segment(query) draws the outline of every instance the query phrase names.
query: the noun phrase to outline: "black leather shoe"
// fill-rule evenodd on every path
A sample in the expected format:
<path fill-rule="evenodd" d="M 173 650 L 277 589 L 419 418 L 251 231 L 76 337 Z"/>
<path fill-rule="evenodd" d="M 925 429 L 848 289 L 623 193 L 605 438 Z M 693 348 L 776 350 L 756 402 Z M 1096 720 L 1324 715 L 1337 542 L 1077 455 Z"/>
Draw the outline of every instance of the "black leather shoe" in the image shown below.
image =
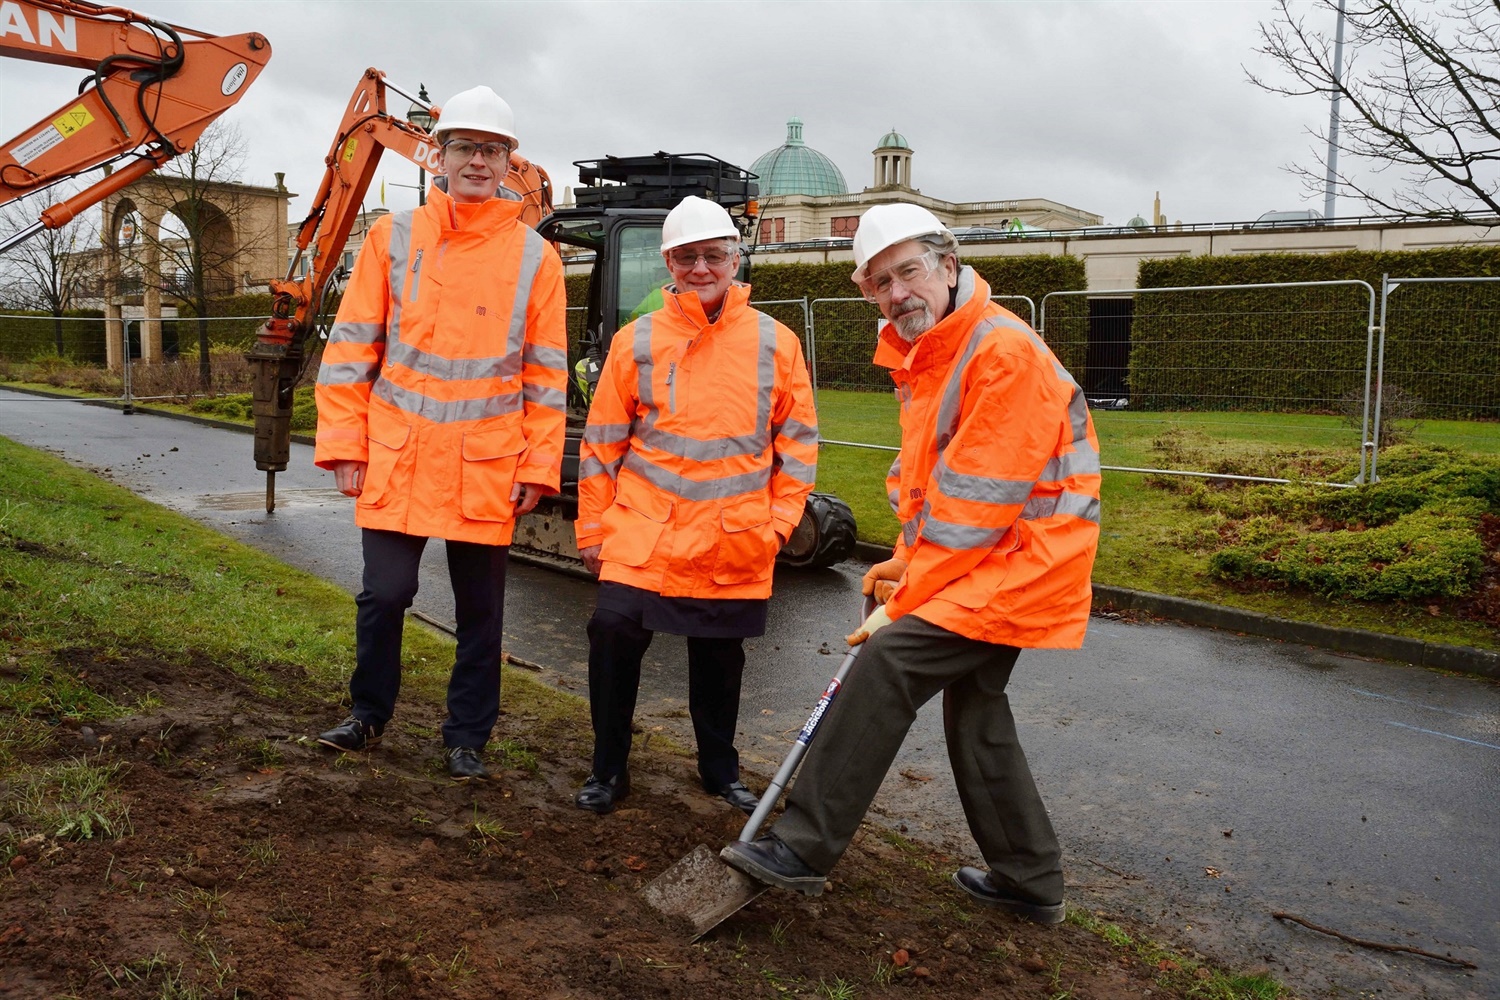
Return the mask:
<path fill-rule="evenodd" d="M 625 798 L 629 794 L 630 786 L 628 772 L 623 772 L 603 782 L 591 774 L 574 800 L 578 808 L 600 814 L 606 814 L 612 811 L 617 800 Z"/>
<path fill-rule="evenodd" d="M 816 872 L 806 865 L 799 856 L 772 834 L 759 837 L 754 842 L 735 841 L 721 850 L 719 857 L 730 866 L 766 884 L 811 896 L 821 895 L 824 889 L 825 875 Z"/>
<path fill-rule="evenodd" d="M 753 814 L 759 803 L 759 799 L 742 782 L 736 781 L 713 792 L 732 806 L 747 814 Z"/>
<path fill-rule="evenodd" d="M 456 781 L 468 781 L 472 780 L 487 781 L 492 778 L 483 762 L 477 749 L 470 747 L 449 748 L 446 755 L 449 776 Z"/>
<path fill-rule="evenodd" d="M 985 906 L 1005 911 L 1023 919 L 1042 924 L 1059 924 L 1065 919 L 1065 904 L 1061 901 L 1054 904 L 1036 903 L 997 888 L 991 880 L 988 873 L 978 868 L 966 866 L 958 870 L 952 877 L 954 883 L 976 901 Z"/>
<path fill-rule="evenodd" d="M 373 749 L 382 740 L 383 728 L 362 722 L 351 714 L 336 727 L 320 734 L 316 739 L 319 744 L 341 751 L 356 751 Z"/>

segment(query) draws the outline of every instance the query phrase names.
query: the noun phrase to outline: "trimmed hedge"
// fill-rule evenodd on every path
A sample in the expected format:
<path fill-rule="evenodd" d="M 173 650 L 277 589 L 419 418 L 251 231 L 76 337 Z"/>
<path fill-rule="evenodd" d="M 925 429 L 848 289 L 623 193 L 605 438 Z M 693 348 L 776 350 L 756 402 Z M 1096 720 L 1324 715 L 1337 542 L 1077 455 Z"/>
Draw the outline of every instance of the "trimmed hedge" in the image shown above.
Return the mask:
<path fill-rule="evenodd" d="M 1318 288 L 1169 293 L 1136 295 L 1131 341 L 1129 381 L 1132 409 L 1200 409 L 1338 413 L 1364 390 L 1369 295 L 1355 285 L 1338 289 Z M 1407 285 L 1392 293 L 1388 304 L 1385 367 L 1387 393 L 1401 397 L 1415 416 L 1500 417 L 1500 283 L 1488 284 Z M 1147 288 L 1363 280 L 1375 291 L 1375 323 L 1379 322 L 1381 274 L 1407 278 L 1500 276 L 1500 248 L 1462 247 L 1422 251 L 1184 257 L 1141 262 L 1138 285 Z"/>
<path fill-rule="evenodd" d="M 273 296 L 266 293 L 237 296 L 213 300 L 209 304 L 208 339 L 211 347 L 227 347 L 246 350 L 254 343 L 257 332 L 271 312 Z M 163 351 L 167 356 L 198 357 L 198 320 L 190 304 L 179 303 L 179 317 L 175 320 L 162 320 Z M 310 342 L 308 348 L 315 352 L 321 348 L 321 342 Z"/>
<path fill-rule="evenodd" d="M 56 332 L 52 314 L 44 311 L 4 310 L 0 317 L 0 361 L 22 362 L 45 356 L 56 357 Z M 103 313 L 98 310 L 69 310 L 62 320 L 64 356 L 77 363 L 103 366 L 106 360 L 105 325 L 102 321 Z"/>

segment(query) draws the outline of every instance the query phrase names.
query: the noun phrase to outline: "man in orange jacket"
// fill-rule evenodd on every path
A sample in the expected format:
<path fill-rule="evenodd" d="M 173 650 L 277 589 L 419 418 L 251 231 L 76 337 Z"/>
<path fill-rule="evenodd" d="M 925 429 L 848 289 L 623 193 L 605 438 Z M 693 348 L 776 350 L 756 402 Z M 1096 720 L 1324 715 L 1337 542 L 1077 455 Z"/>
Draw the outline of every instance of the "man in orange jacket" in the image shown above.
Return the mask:
<path fill-rule="evenodd" d="M 502 185 L 516 140 L 510 107 L 487 86 L 456 94 L 443 108 L 437 132 L 444 166 L 423 207 L 377 219 L 358 257 L 322 360 L 316 391 L 319 418 L 314 461 L 335 474 L 338 490 L 355 498 L 364 556 L 363 591 L 357 596 L 356 666 L 350 681 L 351 713 L 343 723 L 317 737 L 321 744 L 344 751 L 371 749 L 394 712 L 400 682 L 402 621 L 417 592 L 419 559 L 430 536 L 445 539 L 457 621 L 457 647 L 442 731 L 449 773 L 455 780 L 488 779 L 481 754 L 498 717 L 505 570 L 515 518 L 531 510 L 542 495 L 558 491 L 564 434 L 566 369 L 565 302 L 561 262 L 553 249 L 521 221 L 522 200 Z"/>
<path fill-rule="evenodd" d="M 1081 646 L 1091 604 L 1090 575 L 1098 540 L 1100 468 L 1097 441 L 1081 389 L 1029 325 L 989 300 L 990 288 L 971 268 L 958 264 L 956 240 L 930 212 L 909 204 L 875 206 L 864 214 L 854 240 L 855 281 L 886 318 L 875 361 L 891 368 L 901 406 L 902 447 L 886 483 L 902 532 L 892 559 L 871 568 L 862 588 L 882 603 L 848 642 L 867 644 L 840 694 L 827 711 L 774 832 L 749 843 L 735 842 L 720 853 L 731 866 L 772 885 L 816 896 L 859 825 L 921 705 L 942 691 L 946 740 L 962 807 L 989 871 L 964 866 L 954 882 L 978 902 L 1038 922 L 1057 923 L 1065 916 L 1059 845 L 1016 735 L 1005 689 L 1021 648 Z"/>
<path fill-rule="evenodd" d="M 663 306 L 622 328 L 613 339 L 593 399 L 580 451 L 578 546 L 587 568 L 601 577 L 596 610 L 589 624 L 591 713 L 595 738 L 592 773 L 575 800 L 578 808 L 606 814 L 630 789 L 627 761 L 642 658 L 657 630 L 688 637 L 689 703 L 703 788 L 750 813 L 758 800 L 741 782 L 734 743 L 746 638 L 763 634 L 775 556 L 798 523 L 814 482 L 818 438 L 811 386 L 796 334 L 748 305 L 750 288 L 734 280 L 740 257 L 738 229 L 721 205 L 690 196 L 669 213 L 663 225 L 662 255 L 673 280 L 663 291 Z"/>

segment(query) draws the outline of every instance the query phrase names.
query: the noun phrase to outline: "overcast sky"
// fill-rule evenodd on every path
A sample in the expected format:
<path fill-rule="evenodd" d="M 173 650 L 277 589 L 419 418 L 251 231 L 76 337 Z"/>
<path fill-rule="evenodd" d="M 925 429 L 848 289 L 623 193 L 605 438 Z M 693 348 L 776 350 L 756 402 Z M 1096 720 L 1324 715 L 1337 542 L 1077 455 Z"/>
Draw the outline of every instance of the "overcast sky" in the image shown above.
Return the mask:
<path fill-rule="evenodd" d="M 424 82 L 435 102 L 480 82 L 494 87 L 514 108 L 523 152 L 550 171 L 559 190 L 577 180 L 574 160 L 655 152 L 708 152 L 744 166 L 783 141 L 787 117 L 803 118 L 805 141 L 837 162 L 853 191 L 870 184 L 874 143 L 892 126 L 906 135 L 914 151 L 913 180 L 922 193 L 952 201 L 1043 197 L 1101 214 L 1109 225 L 1150 213 L 1158 189 L 1169 221 L 1202 222 L 1252 219 L 1270 209 L 1323 208 L 1284 168 L 1293 161 L 1315 165 L 1322 150 L 1306 130 L 1326 124 L 1328 108 L 1317 99 L 1265 94 L 1246 80 L 1246 69 L 1277 77 L 1255 52 L 1259 22 L 1274 16 L 1271 0 L 1132 0 L 941 3 L 925 0 L 878 3 L 829 2 L 527 3 L 297 0 L 126 0 L 127 5 L 155 18 L 218 34 L 259 31 L 270 39 L 274 57 L 244 98 L 226 114 L 249 140 L 243 180 L 270 185 L 274 171 L 286 171 L 288 186 L 307 197 L 317 190 L 323 159 L 353 87 L 368 65 L 407 89 Z M 73 94 L 79 72 L 0 59 L 0 137 L 16 137 Z M 391 155 L 381 167 L 389 208 L 413 205 L 416 168 Z M 293 220 L 306 211 L 305 196 L 290 205 Z M 378 181 L 367 203 L 379 204 Z"/>

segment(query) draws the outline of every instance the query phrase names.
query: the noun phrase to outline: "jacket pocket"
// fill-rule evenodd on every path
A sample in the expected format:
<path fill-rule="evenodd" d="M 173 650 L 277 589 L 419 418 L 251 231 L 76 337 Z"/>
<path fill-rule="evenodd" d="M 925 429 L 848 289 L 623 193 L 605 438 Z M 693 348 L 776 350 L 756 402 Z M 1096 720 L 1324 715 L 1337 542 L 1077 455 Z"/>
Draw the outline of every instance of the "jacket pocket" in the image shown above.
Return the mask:
<path fill-rule="evenodd" d="M 601 522 L 603 533 L 601 560 L 633 567 L 644 566 L 652 557 L 675 510 L 674 502 L 629 479 L 624 479 L 612 505 L 604 512 Z"/>
<path fill-rule="evenodd" d="M 1016 584 L 1012 572 L 1015 561 L 1021 557 L 1020 551 L 1031 529 L 1018 518 L 991 552 L 967 574 L 955 580 L 936 595 L 971 611 L 996 610 L 1002 608 Z"/>
<path fill-rule="evenodd" d="M 779 544 L 773 529 L 769 499 L 763 495 L 756 495 L 725 506 L 720 511 L 721 529 L 718 551 L 713 570 L 713 582 L 724 584 L 748 584 L 761 582 L 770 578 Z"/>
<path fill-rule="evenodd" d="M 462 471 L 460 489 L 461 512 L 466 519 L 480 521 L 508 521 L 514 516 L 514 504 L 510 498 L 520 454 L 525 450 L 525 442 L 518 426 L 465 431 L 462 442 Z"/>
<path fill-rule="evenodd" d="M 362 490 L 357 500 L 357 505 L 369 508 L 380 508 L 389 503 L 396 491 L 393 482 L 393 474 L 411 434 L 411 426 L 388 416 L 381 411 L 372 409 L 367 431 L 369 443 L 366 473 Z"/>

